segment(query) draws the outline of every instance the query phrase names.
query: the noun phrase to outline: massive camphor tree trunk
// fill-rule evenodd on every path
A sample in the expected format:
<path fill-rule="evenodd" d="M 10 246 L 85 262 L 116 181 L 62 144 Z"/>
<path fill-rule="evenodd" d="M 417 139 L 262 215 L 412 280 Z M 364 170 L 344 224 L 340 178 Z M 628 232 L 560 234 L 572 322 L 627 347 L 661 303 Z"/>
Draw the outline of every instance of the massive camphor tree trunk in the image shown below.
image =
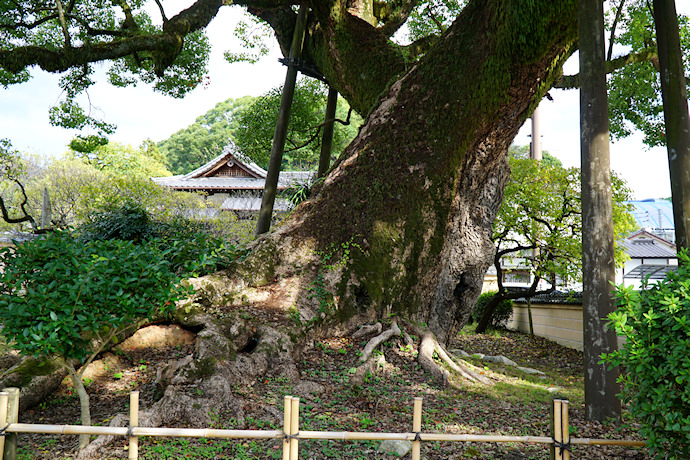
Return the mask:
<path fill-rule="evenodd" d="M 443 343 L 466 321 L 479 293 L 486 269 L 493 260 L 494 247 L 490 240 L 491 224 L 501 202 L 503 188 L 509 172 L 506 157 L 507 148 L 531 110 L 560 75 L 561 63 L 571 54 L 576 38 L 576 2 L 525 2 L 517 1 L 471 1 L 454 23 L 417 62 L 405 63 L 405 51 L 390 44 L 382 30 L 345 10 L 345 6 L 332 1 L 315 5 L 310 21 L 311 35 L 305 52 L 339 92 L 359 111 L 370 112 L 360 133 L 312 195 L 276 229 L 255 243 L 244 274 L 269 283 L 290 276 L 299 276 L 298 308 L 303 317 L 335 324 L 356 316 L 383 317 L 391 313 L 423 323 Z"/>

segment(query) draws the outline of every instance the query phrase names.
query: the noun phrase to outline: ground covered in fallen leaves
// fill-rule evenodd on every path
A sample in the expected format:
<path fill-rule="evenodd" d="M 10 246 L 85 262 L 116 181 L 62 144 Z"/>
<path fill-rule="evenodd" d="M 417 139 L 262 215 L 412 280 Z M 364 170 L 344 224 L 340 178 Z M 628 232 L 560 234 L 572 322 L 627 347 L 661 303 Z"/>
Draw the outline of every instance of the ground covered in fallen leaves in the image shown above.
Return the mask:
<path fill-rule="evenodd" d="M 491 387 L 472 384 L 455 377 L 444 387 L 431 380 L 416 362 L 417 349 L 392 339 L 381 348 L 386 363 L 360 387 L 348 384 L 366 340 L 336 339 L 318 341 L 303 352 L 298 363 L 302 381 L 297 386 L 283 378 L 262 378 L 247 386 L 238 386 L 228 398 L 239 397 L 247 401 L 244 420 L 231 419 L 222 414 L 212 414 L 214 428 L 281 429 L 283 395 L 300 395 L 300 429 L 305 430 L 388 432 L 412 432 L 413 397 L 423 396 L 423 432 L 481 434 L 549 436 L 550 401 L 557 396 L 570 400 L 571 437 L 637 439 L 637 427 L 625 414 L 623 427 L 612 423 L 598 424 L 585 421 L 583 407 L 583 373 L 581 353 L 542 339 L 506 331 L 477 334 L 466 328 L 449 348 L 490 355 L 503 355 L 523 366 L 541 370 L 545 375 L 531 376 L 511 367 L 472 358 L 467 359 L 498 383 Z M 192 349 L 175 347 L 125 351 L 110 355 L 110 366 L 88 385 L 94 422 L 105 426 L 115 414 L 128 412 L 129 391 L 140 390 L 142 411 L 161 397 L 161 390 L 154 384 L 157 365 L 187 355 Z M 281 440 L 236 440 L 160 438 L 141 438 L 140 459 L 259 459 L 282 458 Z M 450 442 L 422 442 L 422 459 L 549 459 L 547 446 L 521 443 L 502 444 Z M 378 451 L 380 441 L 355 442 L 306 440 L 300 442 L 300 458 L 319 460 L 329 458 L 368 459 L 391 459 L 396 458 Z M 77 424 L 79 417 L 79 402 L 66 381 L 53 396 L 39 406 L 20 414 L 20 421 L 26 423 Z M 75 457 L 76 436 L 52 436 L 21 434 L 19 440 L 19 459 L 64 459 Z M 625 447 L 576 447 L 572 457 L 579 459 L 648 459 L 645 449 Z M 125 439 L 104 453 L 104 458 L 128 458 Z"/>

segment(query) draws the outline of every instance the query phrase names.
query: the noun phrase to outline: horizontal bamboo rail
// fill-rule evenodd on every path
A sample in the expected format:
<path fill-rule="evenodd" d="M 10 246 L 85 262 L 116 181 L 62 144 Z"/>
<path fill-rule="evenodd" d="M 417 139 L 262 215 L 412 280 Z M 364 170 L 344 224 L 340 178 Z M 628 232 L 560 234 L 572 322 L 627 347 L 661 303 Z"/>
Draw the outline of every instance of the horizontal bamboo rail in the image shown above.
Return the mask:
<path fill-rule="evenodd" d="M 554 400 L 553 415 L 553 432 L 551 437 L 545 436 L 478 435 L 466 434 L 421 433 L 421 420 L 422 398 L 415 398 L 413 414 L 413 432 L 404 433 L 356 432 L 343 431 L 335 432 L 299 430 L 299 399 L 289 396 L 284 397 L 284 423 L 283 430 L 236 430 L 201 428 L 174 428 L 133 426 L 123 427 L 8 423 L 8 397 L 6 392 L 0 392 L 0 422 L 5 425 L 4 433 L 34 433 L 64 435 L 110 435 L 127 437 L 130 441 L 130 448 L 134 447 L 128 457 L 135 460 L 138 456 L 138 438 L 142 436 L 159 437 L 213 438 L 232 439 L 282 439 L 284 460 L 298 460 L 299 440 L 328 440 L 351 441 L 376 440 L 400 440 L 413 442 L 412 459 L 420 459 L 419 449 L 422 441 L 516 443 L 541 444 L 551 445 L 552 457 L 558 460 L 569 460 L 571 445 L 629 446 L 642 447 L 646 444 L 641 441 L 587 438 L 569 438 L 568 401 Z M 130 416 L 132 421 L 138 421 L 138 393 L 131 398 Z M 5 437 L 0 435 L 0 460 L 3 460 L 2 445 Z M 5 460 L 13 460 L 10 456 L 6 455 Z"/>

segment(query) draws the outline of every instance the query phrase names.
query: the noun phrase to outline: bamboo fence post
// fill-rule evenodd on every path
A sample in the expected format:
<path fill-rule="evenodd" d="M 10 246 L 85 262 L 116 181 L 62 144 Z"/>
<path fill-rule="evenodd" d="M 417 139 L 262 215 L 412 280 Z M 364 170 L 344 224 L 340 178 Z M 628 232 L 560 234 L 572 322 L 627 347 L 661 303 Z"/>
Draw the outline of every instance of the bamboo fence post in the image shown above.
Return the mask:
<path fill-rule="evenodd" d="M 4 428 L 7 424 L 6 419 L 7 419 L 8 407 L 9 394 L 3 390 L 0 394 L 0 423 L 2 426 L 0 428 Z M 5 436 L 0 436 L 0 460 L 4 460 L 4 454 Z"/>
<path fill-rule="evenodd" d="M 550 460 L 563 460 L 562 451 L 555 443 L 562 443 L 562 413 L 561 411 L 562 407 L 561 400 L 554 398 L 552 408 L 551 432 L 554 442 L 550 448 Z"/>
<path fill-rule="evenodd" d="M 291 429 L 291 411 L 292 397 L 285 395 L 284 398 L 284 421 L 283 430 L 284 434 L 283 445 L 283 460 L 290 460 L 290 442 L 291 438 L 289 436 L 292 434 Z"/>
<path fill-rule="evenodd" d="M 290 430 L 292 436 L 297 436 L 299 433 L 299 398 L 293 397 L 291 401 L 291 417 Z M 298 439 L 295 437 L 290 437 L 290 460 L 298 460 Z"/>
<path fill-rule="evenodd" d="M 138 426 L 139 422 L 139 391 L 134 391 L 130 393 L 130 406 L 129 429 L 131 434 L 133 428 Z M 129 436 L 129 441 L 128 460 L 138 460 L 138 437 L 134 436 Z"/>
<path fill-rule="evenodd" d="M 413 431 L 416 435 L 416 439 L 419 439 L 419 434 L 421 431 L 422 411 L 422 407 L 423 397 L 414 397 L 413 416 Z M 420 440 L 414 440 L 412 447 L 412 460 L 420 460 L 421 442 Z"/>
<path fill-rule="evenodd" d="M 562 400 L 561 403 L 562 408 L 561 412 L 562 422 L 562 442 L 569 447 L 570 446 L 569 423 L 569 415 L 568 411 L 569 405 L 569 400 Z M 562 453 L 563 460 L 570 460 L 570 450 L 564 449 Z"/>
<path fill-rule="evenodd" d="M 13 387 L 5 388 L 2 390 L 8 393 L 8 406 L 6 418 L 6 424 L 18 423 L 19 405 L 19 398 L 20 392 L 19 388 Z M 4 436 L 5 440 L 4 447 L 4 459 L 9 460 L 16 460 L 17 456 L 17 447 L 18 433 L 5 433 Z"/>

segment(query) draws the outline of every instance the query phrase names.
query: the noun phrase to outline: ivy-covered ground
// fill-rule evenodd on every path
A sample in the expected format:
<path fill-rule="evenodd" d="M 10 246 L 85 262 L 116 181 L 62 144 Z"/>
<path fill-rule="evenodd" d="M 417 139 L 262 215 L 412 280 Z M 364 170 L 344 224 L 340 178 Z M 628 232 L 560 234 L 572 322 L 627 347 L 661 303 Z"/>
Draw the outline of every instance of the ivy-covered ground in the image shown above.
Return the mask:
<path fill-rule="evenodd" d="M 310 382 L 311 396 L 301 398 L 300 427 L 305 430 L 411 432 L 413 397 L 424 397 L 423 431 L 449 433 L 525 435 L 548 436 L 550 400 L 557 395 L 571 400 L 571 435 L 579 437 L 636 439 L 636 428 L 626 415 L 624 426 L 588 423 L 583 418 L 583 374 L 581 353 L 542 339 L 505 331 L 478 335 L 466 328 L 451 348 L 459 348 L 471 353 L 506 356 L 521 365 L 542 370 L 546 376 L 529 376 L 511 367 L 469 359 L 498 382 L 492 387 L 469 384 L 452 377 L 450 386 L 438 386 L 416 363 L 416 348 L 391 340 L 383 346 L 386 365 L 361 387 L 352 387 L 348 382 L 365 341 L 346 339 L 321 340 L 304 352 L 298 364 L 302 379 Z M 127 411 L 129 390 L 140 390 L 142 411 L 163 394 L 154 383 L 158 363 L 190 353 L 184 346 L 165 349 L 135 350 L 110 356 L 112 368 L 105 370 L 104 376 L 89 383 L 94 421 L 106 425 L 115 414 Z M 282 459 L 281 441 L 141 438 L 140 459 Z M 281 429 L 283 395 L 295 393 L 296 389 L 285 378 L 258 379 L 250 385 L 235 388 L 234 392 L 256 403 L 244 408 L 247 415 L 244 422 L 227 418 L 222 413 L 210 414 L 215 428 Z M 546 446 L 519 444 L 456 443 L 424 442 L 422 446 L 422 459 L 548 459 Z M 395 459 L 378 451 L 379 442 L 301 441 L 300 458 L 317 460 L 329 458 L 370 459 Z M 62 424 L 77 423 L 79 415 L 78 400 L 66 382 L 55 394 L 39 407 L 21 414 L 21 422 Z M 22 434 L 20 438 L 20 459 L 73 459 L 77 438 Z M 575 447 L 573 459 L 649 459 L 644 450 L 633 448 Z M 103 458 L 127 458 L 124 439 L 107 452 Z"/>

